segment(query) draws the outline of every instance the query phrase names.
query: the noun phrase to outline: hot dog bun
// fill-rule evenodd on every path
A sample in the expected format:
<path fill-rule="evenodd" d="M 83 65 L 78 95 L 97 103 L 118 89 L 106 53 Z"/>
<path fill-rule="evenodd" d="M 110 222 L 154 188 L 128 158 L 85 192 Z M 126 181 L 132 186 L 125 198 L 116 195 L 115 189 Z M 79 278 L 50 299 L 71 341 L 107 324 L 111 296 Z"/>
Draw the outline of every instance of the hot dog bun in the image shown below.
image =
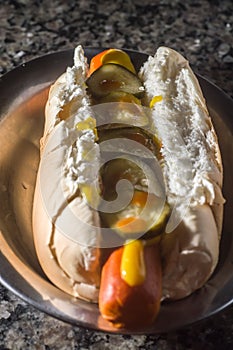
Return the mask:
<path fill-rule="evenodd" d="M 156 95 L 162 95 L 162 102 L 154 104 L 153 109 L 154 122 L 163 145 L 162 150 L 164 161 L 164 174 L 166 186 L 168 203 L 173 207 L 172 219 L 167 226 L 167 231 L 174 231 L 164 234 L 161 245 L 163 260 L 163 298 L 178 299 L 188 295 L 202 286 L 212 273 L 218 261 L 219 249 L 219 239 L 221 234 L 223 209 L 224 200 L 221 193 L 223 173 L 221 158 L 216 134 L 213 127 L 202 92 L 197 79 L 190 67 L 187 60 L 174 50 L 161 46 L 154 57 L 150 57 L 141 69 L 139 74 L 146 88 L 146 97 L 149 101 Z"/>
<path fill-rule="evenodd" d="M 145 105 L 149 103 L 154 96 L 161 95 L 163 100 L 152 107 L 153 121 L 163 145 L 162 150 L 164 161 L 164 176 L 168 202 L 173 209 L 171 218 L 161 242 L 161 251 L 163 266 L 163 298 L 179 299 L 191 293 L 202 286 L 209 277 L 217 264 L 222 223 L 223 199 L 221 192 L 222 182 L 222 164 L 216 135 L 208 113 L 204 99 L 197 80 L 185 59 L 173 50 L 161 46 L 154 57 L 150 57 L 140 70 L 139 75 L 145 86 Z M 66 199 L 70 200 L 73 210 L 78 216 L 83 215 L 84 221 L 95 227 L 95 231 L 83 245 L 60 232 L 55 224 L 58 217 L 62 215 L 60 208 L 64 208 L 64 203 L 56 195 L 57 183 L 51 190 L 52 201 L 56 202 L 52 215 L 47 213 L 41 190 L 39 167 L 33 212 L 33 226 L 36 250 L 43 269 L 51 281 L 60 288 L 72 295 L 97 302 L 100 280 L 100 271 L 106 250 L 98 248 L 101 237 L 98 221 L 98 214 L 83 202 L 74 183 L 66 181 L 65 188 Z M 63 143 L 64 153 L 58 156 L 57 166 L 63 164 L 63 156 L 72 153 L 72 148 L 66 142 L 72 134 L 76 124 L 89 113 L 90 100 L 86 91 L 87 65 L 83 50 L 79 45 L 74 53 L 74 66 L 66 71 L 54 84 L 51 88 L 46 108 L 44 134 L 41 140 L 41 158 L 43 159 L 46 146 L 58 126 L 63 130 L 57 144 Z M 68 164 L 71 168 L 77 165 L 74 157 L 70 156 Z M 95 168 L 99 169 L 98 156 L 95 156 Z M 89 141 L 95 143 L 90 132 Z M 82 134 L 76 145 L 80 145 Z M 98 145 L 96 145 L 96 155 L 98 155 Z M 73 227 L 71 222 L 67 222 L 68 226 Z M 94 172 L 91 181 L 96 178 Z M 90 168 L 93 158 L 89 163 Z"/>
<path fill-rule="evenodd" d="M 98 302 L 98 290 L 100 282 L 100 251 L 98 247 L 100 236 L 100 227 L 98 214 L 85 203 L 79 195 L 75 196 L 77 189 L 76 183 L 67 176 L 64 184 L 65 188 L 61 197 L 59 190 L 59 180 L 55 182 L 51 181 L 50 193 L 48 194 L 49 200 L 52 204 L 49 212 L 42 193 L 43 189 L 41 168 L 40 164 L 34 198 L 33 213 L 33 226 L 35 246 L 41 266 L 51 281 L 61 289 L 74 296 L 94 302 Z M 80 117 L 72 118 L 77 110 L 87 113 L 90 102 L 86 90 L 85 81 L 87 73 L 86 59 L 80 46 L 75 50 L 74 61 L 74 66 L 66 71 L 51 87 L 45 110 L 45 122 L 44 133 L 41 139 L 41 159 L 48 158 L 47 164 L 55 163 L 54 168 L 59 169 L 64 166 L 64 160 L 70 150 L 69 139 Z M 57 223 L 59 219 L 64 217 L 67 209 L 75 214 L 70 218 L 69 216 L 64 219 L 68 228 L 78 227 L 76 220 L 77 216 L 87 224 L 80 228 L 78 234 L 84 236 L 85 243 L 79 245 L 74 239 L 70 239 L 63 231 L 59 229 Z M 75 162 L 75 156 L 69 155 L 67 161 Z M 96 146 L 96 159 L 98 163 L 98 146 Z M 56 142 L 50 146 L 48 141 L 52 139 Z M 55 139 L 52 134 L 58 130 L 58 134 Z M 45 155 L 44 151 L 47 145 L 49 149 Z M 88 225 L 93 228 L 92 233 L 88 229 Z M 55 148 L 63 143 L 64 147 Z M 46 172 L 51 175 L 50 168 Z M 79 139 L 80 145 L 83 141 Z"/>

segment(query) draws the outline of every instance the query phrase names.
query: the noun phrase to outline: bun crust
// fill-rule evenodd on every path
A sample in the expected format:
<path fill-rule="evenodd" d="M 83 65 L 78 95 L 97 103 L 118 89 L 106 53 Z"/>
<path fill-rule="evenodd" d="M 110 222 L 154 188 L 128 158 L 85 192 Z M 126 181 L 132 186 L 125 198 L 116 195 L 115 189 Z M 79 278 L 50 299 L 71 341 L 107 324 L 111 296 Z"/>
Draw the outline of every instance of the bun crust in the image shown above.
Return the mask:
<path fill-rule="evenodd" d="M 171 217 L 162 240 L 161 246 L 163 258 L 163 297 L 175 299 L 183 298 L 202 286 L 211 275 L 218 261 L 219 249 L 219 240 L 221 236 L 224 200 L 221 193 L 223 175 L 223 171 L 218 141 L 197 79 L 190 67 L 187 60 L 174 50 L 161 46 L 157 51 L 155 56 L 149 58 L 140 71 L 140 76 L 146 88 L 146 97 L 148 102 L 156 95 L 162 95 L 162 101 L 154 105 L 152 113 L 155 127 L 163 144 L 162 149 L 164 160 L 164 173 L 168 203 L 173 207 Z"/>
<path fill-rule="evenodd" d="M 61 183 L 54 183 L 50 181 L 51 188 L 45 187 L 51 192 L 47 196 L 52 204 L 49 213 L 42 194 L 43 186 L 40 182 L 43 175 L 40 164 L 34 197 L 33 214 L 33 227 L 35 246 L 39 260 L 44 271 L 50 280 L 57 286 L 71 295 L 94 302 L 98 301 L 100 278 L 101 255 L 98 247 L 100 236 L 100 226 L 98 214 L 87 205 L 79 195 L 75 186 L 71 180 L 64 183 L 64 193 L 60 196 L 58 189 Z M 68 141 L 80 117 L 74 114 L 79 110 L 88 113 L 90 102 L 86 92 L 85 81 L 87 74 L 86 59 L 82 48 L 78 46 L 75 51 L 74 58 L 75 65 L 66 71 L 51 87 L 45 110 L 45 123 L 44 132 L 41 142 L 41 162 L 46 156 L 50 156 L 47 162 L 48 172 L 51 177 L 50 166 L 50 158 L 54 169 L 60 169 L 64 164 L 64 157 L 69 157 L 69 153 L 73 146 L 70 146 Z M 65 223 L 71 230 L 75 227 L 77 232 L 77 217 L 87 225 L 81 226 L 77 235 L 84 237 L 82 245 L 76 236 L 69 237 L 60 229 L 59 219 L 65 217 Z M 57 130 L 55 143 L 49 144 Z M 65 216 L 67 211 L 71 210 L 73 216 Z M 88 225 L 92 228 L 88 231 Z"/>
<path fill-rule="evenodd" d="M 90 253 L 96 259 L 91 262 L 87 271 L 84 267 L 86 262 L 83 259 L 85 253 L 82 249 L 83 247 L 69 239 L 57 230 L 48 215 L 43 204 L 43 199 L 42 199 L 38 180 L 35 192 L 33 216 L 34 240 L 37 253 L 42 268 L 48 277 L 54 284 L 67 293 L 73 296 L 90 301 L 97 302 L 98 298 L 99 278 L 99 272 L 100 268 L 99 263 L 99 251 L 95 249 Z"/>

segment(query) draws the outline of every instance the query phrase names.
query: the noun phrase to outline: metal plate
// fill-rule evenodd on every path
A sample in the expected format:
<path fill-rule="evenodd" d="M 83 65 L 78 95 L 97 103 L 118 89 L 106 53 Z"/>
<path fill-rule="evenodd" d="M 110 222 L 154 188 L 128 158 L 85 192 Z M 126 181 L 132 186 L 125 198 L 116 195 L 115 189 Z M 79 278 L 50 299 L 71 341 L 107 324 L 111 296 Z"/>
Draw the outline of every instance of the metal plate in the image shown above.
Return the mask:
<path fill-rule="evenodd" d="M 131 333 L 127 329 L 116 330 L 103 320 L 98 311 L 98 306 L 81 300 L 74 299 L 51 284 L 42 272 L 35 253 L 32 236 L 31 215 L 34 188 L 39 160 L 39 140 L 43 132 L 44 114 L 44 108 L 50 84 L 66 69 L 67 65 L 72 65 L 73 49 L 44 56 L 29 62 L 4 75 L 0 80 L 0 137 L 1 143 L 0 158 L 0 261 L 1 283 L 23 299 L 37 308 L 53 316 L 72 324 L 95 330 L 126 334 Z M 218 135 L 224 166 L 224 186 L 223 190 L 226 201 L 219 263 L 212 277 L 204 287 L 189 297 L 176 302 L 162 304 L 161 311 L 155 323 L 146 329 L 139 329 L 133 333 L 142 334 L 148 334 L 164 332 L 180 328 L 213 315 L 232 303 L 233 299 L 233 185 L 232 177 L 233 161 L 233 101 L 218 88 L 203 78 L 198 76 L 202 88 Z M 147 58 L 146 54 L 129 51 L 136 68 L 140 67 L 143 61 Z M 87 47 L 86 54 L 89 58 L 101 50 Z"/>

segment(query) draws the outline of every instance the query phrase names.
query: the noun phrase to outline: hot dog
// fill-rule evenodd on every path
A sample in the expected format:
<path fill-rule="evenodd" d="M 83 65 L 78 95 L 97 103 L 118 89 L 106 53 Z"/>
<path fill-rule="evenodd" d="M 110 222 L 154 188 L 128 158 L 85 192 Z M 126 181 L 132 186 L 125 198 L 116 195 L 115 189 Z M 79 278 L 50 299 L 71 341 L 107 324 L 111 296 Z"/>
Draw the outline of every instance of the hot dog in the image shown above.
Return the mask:
<path fill-rule="evenodd" d="M 103 267 L 101 278 L 101 282 L 99 298 L 99 305 L 100 311 L 104 318 L 111 322 L 113 322 L 116 327 L 122 327 L 135 328 L 150 325 L 155 319 L 160 309 L 160 302 L 162 295 L 162 276 L 159 246 L 157 243 L 144 248 L 143 256 L 145 267 L 145 277 L 142 282 L 130 284 L 122 278 L 120 268 L 122 261 L 122 256 L 124 252 L 125 247 L 121 247 L 117 249 L 112 253 Z M 140 241 L 133 241 L 127 245 L 140 245 Z M 133 266 L 132 268 L 137 268 L 137 266 Z"/>
<path fill-rule="evenodd" d="M 33 207 L 33 225 L 35 245 L 42 268 L 55 285 L 72 295 L 98 303 L 102 316 L 118 327 L 142 326 L 152 322 L 158 314 L 161 300 L 183 298 L 202 286 L 213 272 L 218 259 L 224 201 L 221 190 L 223 172 L 217 138 L 197 80 L 185 59 L 175 51 L 164 47 L 159 48 L 154 57 L 150 57 L 137 74 L 128 55 L 122 51 L 111 49 L 99 54 L 91 63 L 89 68 L 82 48 L 77 46 L 74 56 L 74 66 L 68 69 L 52 86 L 46 106 L 44 135 L 41 140 L 41 162 L 38 174 Z M 151 205 L 147 209 L 152 215 L 159 199 L 149 191 L 138 165 L 133 165 L 131 156 L 120 161 L 114 159 L 109 161 L 101 168 L 101 154 L 99 146 L 103 140 L 108 140 L 111 133 L 115 136 L 124 137 L 148 148 L 161 162 L 166 196 L 160 216 L 147 227 L 147 217 L 138 218 L 149 197 Z M 131 124 L 128 118 L 122 126 L 122 117 L 117 118 L 113 127 L 97 127 L 90 105 L 117 102 L 150 108 L 152 130 L 144 129 L 145 115 L 141 114 L 137 126 Z M 117 193 L 113 190 L 118 180 L 134 180 L 133 196 L 126 209 L 114 214 L 104 214 L 96 209 L 95 191 L 97 187 L 105 200 L 112 201 Z M 48 175 L 51 161 L 55 164 L 53 168 L 62 169 L 63 199 L 58 192 L 59 181 L 55 179 L 46 197 L 43 193 L 45 166 Z M 67 213 L 67 207 L 84 223 L 71 237 L 66 233 L 76 229 L 67 215 L 67 229 L 60 230 L 61 217 Z M 105 227 L 110 227 L 114 235 L 121 237 L 120 243 L 111 246 L 103 246 L 103 232 Z M 75 129 L 78 134 L 77 139 L 70 145 L 69 140 Z M 51 147 L 50 140 L 57 136 Z M 52 205 L 47 208 L 47 199 Z M 140 299 L 144 306 L 142 310 Z"/>

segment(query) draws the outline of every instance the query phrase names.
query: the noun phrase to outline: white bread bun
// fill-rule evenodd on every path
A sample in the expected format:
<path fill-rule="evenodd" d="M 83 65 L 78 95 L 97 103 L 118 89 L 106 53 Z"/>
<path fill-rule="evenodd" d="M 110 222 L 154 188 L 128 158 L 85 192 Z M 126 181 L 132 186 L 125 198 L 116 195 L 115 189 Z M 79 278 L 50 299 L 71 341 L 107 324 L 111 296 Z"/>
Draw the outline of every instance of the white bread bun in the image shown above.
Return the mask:
<path fill-rule="evenodd" d="M 156 95 L 162 95 L 162 101 L 155 104 L 152 110 L 154 125 L 163 144 L 162 152 L 164 159 L 164 175 L 167 193 L 167 199 L 172 209 L 172 215 L 161 243 L 163 266 L 163 298 L 178 299 L 188 295 L 202 286 L 209 277 L 217 264 L 222 223 L 223 199 L 221 192 L 222 182 L 222 164 L 216 136 L 197 80 L 185 59 L 175 51 L 162 47 L 142 67 L 139 74 L 146 88 L 146 104 Z M 84 203 L 81 197 L 77 195 L 77 183 L 70 180 L 77 165 L 77 155 L 72 155 L 73 150 L 80 147 L 80 143 L 76 143 L 76 148 L 69 146 L 68 138 L 71 137 L 77 123 L 91 113 L 89 109 L 90 103 L 86 90 L 87 65 L 82 48 L 78 46 L 75 51 L 73 67 L 68 69 L 51 87 L 47 104 L 44 134 L 41 143 L 41 155 L 42 159 L 49 155 L 49 142 L 58 129 L 57 147 L 61 142 L 64 147 L 57 157 L 52 153 L 57 168 L 67 160 L 65 188 L 65 196 L 70 202 L 71 210 L 96 229 L 84 245 L 60 231 L 56 223 L 61 215 L 60 208 L 65 213 L 65 204 L 56 193 L 57 183 L 52 184 L 48 197 L 52 205 L 48 215 L 41 191 L 41 172 L 39 168 L 33 214 L 33 225 L 36 249 L 43 269 L 51 281 L 69 294 L 92 301 L 98 301 L 102 249 L 98 248 L 98 243 L 101 238 L 97 213 Z M 94 181 L 95 175 L 90 162 L 88 165 Z M 67 219 L 67 227 L 74 227 L 75 223 Z M 98 162 L 98 149 L 94 160 Z M 85 135 L 94 143 L 91 135 Z M 95 168 L 99 169 L 98 163 L 94 163 Z M 82 134 L 77 142 L 81 142 Z M 86 165 L 84 159 L 82 165 Z"/>
<path fill-rule="evenodd" d="M 154 57 L 150 57 L 141 69 L 139 74 L 145 86 L 147 103 L 155 96 L 162 96 L 162 101 L 154 104 L 152 113 L 155 126 L 163 145 L 162 152 L 164 159 L 164 175 L 168 202 L 173 210 L 161 243 L 163 262 L 163 297 L 175 299 L 183 298 L 202 286 L 211 275 L 218 261 L 219 249 L 219 240 L 221 233 L 224 200 L 221 193 L 223 172 L 219 147 L 216 135 L 197 79 L 190 67 L 187 60 L 174 50 L 164 47 L 160 47 Z"/>
<path fill-rule="evenodd" d="M 71 295 L 95 302 L 98 300 L 98 290 L 100 282 L 100 251 L 98 247 L 100 236 L 100 228 L 99 217 L 96 211 L 92 210 L 78 194 L 78 179 L 73 180 L 75 167 L 78 163 L 80 170 L 76 177 L 85 176 L 85 169 L 87 169 L 89 182 L 96 181 L 95 169 L 90 173 L 90 168 L 93 160 L 98 163 L 99 151 L 93 139 L 93 133 L 81 133 L 73 145 L 69 143 L 75 130 L 75 125 L 90 112 L 89 107 L 90 103 L 86 91 L 85 81 L 87 74 L 86 60 L 82 49 L 79 45 L 74 52 L 74 64 L 72 68 L 68 67 L 66 72 L 51 87 L 45 111 L 45 123 L 44 132 L 41 142 L 41 161 L 37 177 L 37 181 L 34 198 L 33 213 L 33 226 L 35 246 L 41 266 L 48 277 L 54 284 Z M 95 147 L 93 158 L 79 161 L 81 149 L 87 138 L 91 147 Z M 65 172 L 62 184 L 58 175 L 53 177 L 54 171 L 57 175 L 61 168 Z M 77 231 L 77 218 L 85 224 L 80 226 Z M 61 220 L 70 234 L 70 236 L 62 229 Z M 80 152 L 72 153 L 79 145 Z"/>
<path fill-rule="evenodd" d="M 86 247 L 76 243 L 69 239 L 56 228 L 48 214 L 43 203 L 43 199 L 41 194 L 40 185 L 38 179 L 35 191 L 33 217 L 34 240 L 37 253 L 41 266 L 48 277 L 54 284 L 67 293 L 76 297 L 90 301 L 97 302 L 98 298 L 99 278 L 100 269 L 99 258 L 99 253 L 98 249 Z"/>

